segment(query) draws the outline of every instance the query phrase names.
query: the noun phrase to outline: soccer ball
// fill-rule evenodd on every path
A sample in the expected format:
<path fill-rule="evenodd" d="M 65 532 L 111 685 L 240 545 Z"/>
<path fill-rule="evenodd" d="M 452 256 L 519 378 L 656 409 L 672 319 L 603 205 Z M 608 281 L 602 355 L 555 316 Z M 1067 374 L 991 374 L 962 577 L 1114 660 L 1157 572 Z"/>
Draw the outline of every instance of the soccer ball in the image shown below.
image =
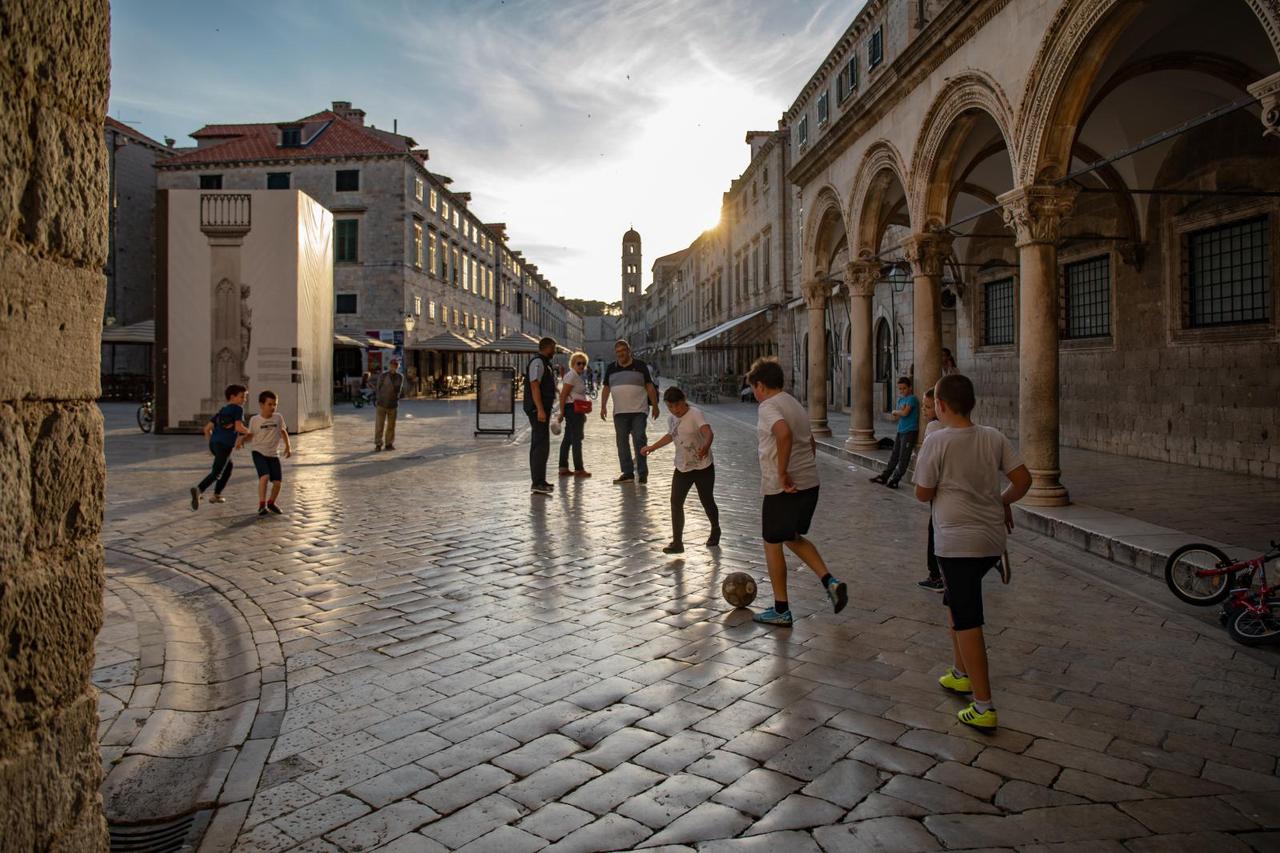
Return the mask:
<path fill-rule="evenodd" d="M 756 582 L 749 574 L 742 572 L 733 572 L 726 577 L 722 585 L 722 593 L 725 600 L 736 608 L 748 607 L 755 599 L 757 592 Z"/>

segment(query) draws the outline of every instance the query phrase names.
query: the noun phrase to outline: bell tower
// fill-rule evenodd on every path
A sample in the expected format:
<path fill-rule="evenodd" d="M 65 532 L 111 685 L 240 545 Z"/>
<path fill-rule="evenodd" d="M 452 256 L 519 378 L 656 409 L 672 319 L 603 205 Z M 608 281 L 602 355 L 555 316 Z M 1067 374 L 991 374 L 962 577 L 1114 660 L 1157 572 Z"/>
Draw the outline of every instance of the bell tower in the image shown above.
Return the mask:
<path fill-rule="evenodd" d="M 641 299 L 641 268 L 642 260 L 640 235 L 633 229 L 629 229 L 624 235 L 622 241 L 621 267 L 622 275 L 622 307 L 624 318 L 631 315 L 633 306 L 638 306 Z"/>

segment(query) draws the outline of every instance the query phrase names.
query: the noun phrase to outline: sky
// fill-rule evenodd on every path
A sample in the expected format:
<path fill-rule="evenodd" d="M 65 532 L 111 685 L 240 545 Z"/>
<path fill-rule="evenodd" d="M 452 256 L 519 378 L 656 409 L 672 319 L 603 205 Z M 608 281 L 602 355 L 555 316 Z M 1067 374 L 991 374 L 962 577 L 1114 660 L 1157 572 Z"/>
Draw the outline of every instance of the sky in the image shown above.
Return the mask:
<path fill-rule="evenodd" d="M 276 122 L 302 117 L 343 99 L 366 111 L 366 123 L 408 134 L 430 151 L 429 169 L 455 179 L 451 189 L 472 192 L 471 208 L 486 222 L 507 222 L 510 247 L 523 251 L 565 296 L 612 301 L 620 298 L 621 236 L 631 226 L 642 234 L 646 285 L 652 259 L 683 248 L 718 220 L 721 195 L 749 162 L 746 131 L 776 129 L 778 121 L 866 0 L 363 0 L 226 0 L 218 4 L 144 0 L 115 0 L 112 5 L 112 83 L 109 113 L 154 138 L 172 137 L 190 146 L 189 134 L 208 123 Z"/>

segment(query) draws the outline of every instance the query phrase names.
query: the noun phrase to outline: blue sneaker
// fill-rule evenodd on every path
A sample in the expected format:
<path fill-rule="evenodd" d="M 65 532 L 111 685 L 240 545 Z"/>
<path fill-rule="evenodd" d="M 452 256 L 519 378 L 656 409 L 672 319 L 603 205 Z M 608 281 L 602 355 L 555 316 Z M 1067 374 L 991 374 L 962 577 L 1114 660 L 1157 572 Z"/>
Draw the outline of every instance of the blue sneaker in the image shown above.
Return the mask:
<path fill-rule="evenodd" d="M 793 623 L 793 618 L 790 610 L 780 613 L 775 608 L 771 607 L 769 609 L 753 615 L 753 621 L 758 623 L 790 627 Z"/>
<path fill-rule="evenodd" d="M 838 614 L 844 609 L 848 602 L 848 597 L 847 586 L 845 583 L 833 578 L 826 588 L 826 592 L 829 599 L 833 605 L 834 613 Z"/>

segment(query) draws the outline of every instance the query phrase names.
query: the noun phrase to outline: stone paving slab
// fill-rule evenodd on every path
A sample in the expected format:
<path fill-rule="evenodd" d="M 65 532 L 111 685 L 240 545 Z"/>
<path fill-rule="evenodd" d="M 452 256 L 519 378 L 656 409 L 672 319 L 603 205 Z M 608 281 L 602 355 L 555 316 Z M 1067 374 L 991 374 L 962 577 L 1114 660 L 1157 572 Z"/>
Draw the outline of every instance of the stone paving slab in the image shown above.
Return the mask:
<path fill-rule="evenodd" d="M 907 495 L 873 487 L 832 458 L 822 457 L 823 492 L 812 537 L 852 591 L 849 609 L 834 617 L 811 572 L 792 568 L 793 629 L 759 627 L 721 601 L 718 584 L 729 571 L 749 571 L 770 599 L 758 538 L 757 474 L 752 431 L 711 411 L 724 538 L 719 550 L 695 545 L 679 558 L 667 557 L 669 456 L 656 455 L 647 486 L 613 487 L 613 435 L 598 419 L 587 425 L 588 480 L 561 481 L 551 499 L 527 494 L 526 444 L 471 439 L 454 411 L 422 405 L 399 451 L 375 455 L 363 446 L 370 415 L 339 411 L 334 430 L 300 436 L 286 470 L 285 517 L 257 519 L 248 477 L 233 477 L 228 504 L 184 510 L 181 495 L 207 462 L 196 438 L 137 436 L 108 410 L 108 546 L 134 560 L 180 565 L 186 580 L 110 586 L 100 681 L 104 760 L 121 755 L 159 712 L 234 712 L 246 676 L 260 678 L 259 709 L 241 745 L 226 751 L 229 801 L 214 826 L 242 850 L 590 850 L 647 849 L 926 850 L 945 849 L 1068 850 L 1271 849 L 1280 826 L 1277 654 L 1234 647 L 1219 629 L 1154 602 L 1163 589 L 1118 587 L 1083 554 L 1022 530 L 1015 534 L 1015 583 L 987 585 L 988 636 L 1002 729 L 988 737 L 955 722 L 959 701 L 933 686 L 948 661 L 945 613 L 937 597 L 913 586 L 923 574 L 924 514 Z M 159 655 L 145 613 L 158 622 L 175 595 L 199 595 L 202 583 L 230 602 L 245 626 L 234 645 L 160 636 Z M 183 667 L 204 643 L 227 666 Z M 691 501 L 687 541 L 699 542 L 707 524 Z M 253 651 L 261 665 L 239 675 Z"/>

